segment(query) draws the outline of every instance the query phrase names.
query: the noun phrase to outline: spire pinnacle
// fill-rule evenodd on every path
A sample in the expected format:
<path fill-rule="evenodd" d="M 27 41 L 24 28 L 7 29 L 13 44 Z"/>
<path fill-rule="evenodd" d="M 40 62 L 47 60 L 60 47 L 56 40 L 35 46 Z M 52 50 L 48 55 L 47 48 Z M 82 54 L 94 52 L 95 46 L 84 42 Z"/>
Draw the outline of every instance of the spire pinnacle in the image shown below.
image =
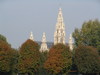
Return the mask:
<path fill-rule="evenodd" d="M 62 11 L 62 8 L 60 6 L 59 11 Z"/>
<path fill-rule="evenodd" d="M 30 37 L 29 38 L 30 40 L 34 40 L 33 35 L 32 31 L 31 33 L 30 31 Z"/>
<path fill-rule="evenodd" d="M 46 36 L 44 31 L 43 33 L 42 42 L 46 42 Z"/>
<path fill-rule="evenodd" d="M 69 47 L 72 52 L 73 49 L 73 41 L 72 34 L 70 34 L 69 41 Z"/>

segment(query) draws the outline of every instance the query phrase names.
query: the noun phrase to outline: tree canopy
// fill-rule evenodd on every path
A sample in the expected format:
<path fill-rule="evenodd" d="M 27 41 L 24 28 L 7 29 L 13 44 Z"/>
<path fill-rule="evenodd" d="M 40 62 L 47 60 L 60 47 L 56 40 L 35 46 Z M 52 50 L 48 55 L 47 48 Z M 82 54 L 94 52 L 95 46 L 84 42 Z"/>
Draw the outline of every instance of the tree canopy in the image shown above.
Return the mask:
<path fill-rule="evenodd" d="M 6 73 L 10 72 L 11 74 L 11 71 L 15 69 L 14 66 L 15 62 L 14 64 L 16 58 L 14 56 L 16 55 L 16 51 L 12 49 L 9 45 L 9 44 L 4 41 L 0 40 L 0 74 L 5 72 Z M 7 73 L 7 75 L 8 75 L 8 74 Z"/>
<path fill-rule="evenodd" d="M 100 52 L 100 23 L 97 19 L 95 20 L 91 20 L 87 22 L 84 22 L 81 29 L 77 29 L 77 27 L 73 33 L 73 36 L 75 40 L 75 45 L 77 46 L 81 44 L 88 46 L 94 46 L 96 49 L 97 47 Z"/>
<path fill-rule="evenodd" d="M 3 72 L 8 72 L 12 69 L 10 68 L 11 62 L 11 49 L 8 44 L 1 40 L 0 41 L 0 71 Z"/>
<path fill-rule="evenodd" d="M 75 54 L 75 59 L 74 59 L 76 66 L 77 64 L 78 70 L 79 72 L 84 73 L 96 73 L 100 71 L 100 58 L 98 53 L 96 49 L 96 48 L 89 46 L 79 45 L 77 49 L 76 47 Z"/>
<path fill-rule="evenodd" d="M 72 62 L 71 59 L 72 59 L 71 56 L 71 52 L 69 51 L 69 47 L 66 46 L 62 44 L 59 44 L 55 45 L 51 48 L 49 53 L 48 58 L 45 63 L 44 65 L 45 69 L 47 69 L 50 73 L 55 74 L 57 74 L 62 73 L 60 74 L 64 73 L 67 73 L 69 70 Z"/>
<path fill-rule="evenodd" d="M 29 39 L 27 41 L 22 44 L 20 49 L 19 52 L 18 66 L 18 69 L 19 73 L 24 74 L 30 74 L 33 75 L 36 71 L 37 73 L 37 71 L 39 68 L 40 63 L 40 59 L 39 46 L 37 43 Z"/>
<path fill-rule="evenodd" d="M 0 40 L 7 42 L 6 37 L 0 34 Z"/>

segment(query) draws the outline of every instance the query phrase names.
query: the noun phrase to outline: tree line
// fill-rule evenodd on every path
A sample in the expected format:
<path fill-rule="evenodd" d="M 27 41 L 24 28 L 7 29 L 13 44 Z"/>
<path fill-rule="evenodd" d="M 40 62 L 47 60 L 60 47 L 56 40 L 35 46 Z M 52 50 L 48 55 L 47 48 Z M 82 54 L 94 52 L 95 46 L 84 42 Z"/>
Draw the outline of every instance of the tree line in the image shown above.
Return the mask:
<path fill-rule="evenodd" d="M 39 51 L 40 47 L 37 42 L 33 41 L 29 39 L 24 42 L 19 49 L 15 49 L 10 46 L 12 45 L 8 43 L 5 36 L 4 36 L 0 34 L 0 75 L 70 75 L 74 74 L 78 75 L 79 73 L 85 75 L 95 75 L 100 73 L 100 23 L 97 19 L 95 20 L 91 20 L 83 23 L 82 28 L 78 29 L 77 27 L 73 33 L 73 36 L 75 43 L 73 51 L 70 50 L 68 45 L 61 44 L 61 43 L 54 45 L 50 48 L 49 53 L 48 51 L 42 52 Z"/>

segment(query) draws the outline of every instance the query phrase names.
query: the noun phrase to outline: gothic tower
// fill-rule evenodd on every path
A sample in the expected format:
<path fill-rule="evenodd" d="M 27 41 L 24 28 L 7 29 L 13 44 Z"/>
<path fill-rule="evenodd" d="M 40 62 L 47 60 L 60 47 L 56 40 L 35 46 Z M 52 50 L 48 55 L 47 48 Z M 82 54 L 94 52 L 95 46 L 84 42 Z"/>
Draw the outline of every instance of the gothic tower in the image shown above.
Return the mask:
<path fill-rule="evenodd" d="M 58 16 L 57 20 L 56 27 L 54 35 L 54 45 L 58 43 L 62 43 L 65 44 L 65 27 L 63 19 L 62 10 L 63 9 L 59 8 Z"/>
<path fill-rule="evenodd" d="M 73 49 L 73 45 L 72 34 L 70 34 L 69 41 L 69 47 L 72 52 Z"/>
<path fill-rule="evenodd" d="M 41 52 L 48 51 L 48 48 L 46 43 L 47 41 L 46 42 L 46 37 L 45 33 L 43 33 L 42 42 L 40 49 Z"/>
<path fill-rule="evenodd" d="M 33 34 L 31 31 L 29 39 L 34 41 Z"/>

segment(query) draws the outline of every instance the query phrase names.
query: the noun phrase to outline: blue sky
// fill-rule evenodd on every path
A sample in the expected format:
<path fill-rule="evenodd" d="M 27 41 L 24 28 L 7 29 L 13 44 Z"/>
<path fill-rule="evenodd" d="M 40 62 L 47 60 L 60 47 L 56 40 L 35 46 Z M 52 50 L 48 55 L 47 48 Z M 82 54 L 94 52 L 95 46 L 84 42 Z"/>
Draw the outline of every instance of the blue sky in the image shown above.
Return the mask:
<path fill-rule="evenodd" d="M 44 32 L 46 33 L 47 41 L 52 41 L 53 43 L 53 37 L 55 29 L 56 22 L 57 18 L 58 12 L 59 7 L 63 8 L 62 9 L 64 20 L 66 32 L 66 42 L 68 42 L 69 34 L 73 32 L 75 28 L 81 28 L 82 25 L 84 21 L 92 20 L 97 19 L 99 19 L 100 22 L 100 1 L 98 0 L 0 0 L 0 34 L 1 34 L 7 37 L 9 43 L 12 44 L 12 47 L 17 48 L 25 41 L 29 38 L 29 35 L 32 30 L 34 37 L 35 42 L 36 41 L 41 41 L 43 31 Z"/>

